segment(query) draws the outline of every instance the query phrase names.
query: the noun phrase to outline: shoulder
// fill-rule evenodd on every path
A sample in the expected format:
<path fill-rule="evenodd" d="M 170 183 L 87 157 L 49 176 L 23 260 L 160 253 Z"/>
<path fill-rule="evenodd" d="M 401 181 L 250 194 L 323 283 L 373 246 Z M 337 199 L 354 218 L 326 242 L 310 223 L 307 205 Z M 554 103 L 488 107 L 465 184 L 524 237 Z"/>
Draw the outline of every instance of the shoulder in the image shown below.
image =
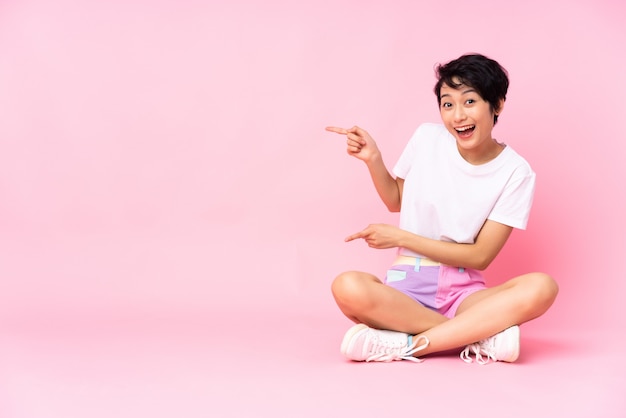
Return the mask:
<path fill-rule="evenodd" d="M 442 135 L 450 135 L 443 125 L 434 123 L 423 123 L 417 127 L 410 139 L 407 143 L 396 164 L 393 171 L 395 175 L 404 178 L 408 175 L 408 172 L 417 166 L 423 168 L 433 164 L 433 156 L 440 155 L 439 148 L 448 141 L 442 140 Z"/>
<path fill-rule="evenodd" d="M 514 172 L 516 177 L 534 177 L 535 174 L 531 166 L 528 161 L 511 147 L 507 146 L 505 149 L 507 156 L 506 154 L 505 164 Z"/>
<path fill-rule="evenodd" d="M 422 146 L 429 144 L 442 144 L 442 138 L 453 139 L 447 130 L 442 124 L 432 123 L 423 123 L 416 129 L 409 142 L 414 144 L 415 147 L 418 143 Z"/>

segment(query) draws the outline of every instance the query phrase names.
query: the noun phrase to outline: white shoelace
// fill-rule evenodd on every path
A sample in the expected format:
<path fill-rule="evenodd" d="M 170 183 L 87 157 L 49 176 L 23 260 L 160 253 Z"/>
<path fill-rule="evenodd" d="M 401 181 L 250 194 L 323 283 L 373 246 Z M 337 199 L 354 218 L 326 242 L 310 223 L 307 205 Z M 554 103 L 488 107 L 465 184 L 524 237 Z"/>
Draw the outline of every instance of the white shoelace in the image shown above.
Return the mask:
<path fill-rule="evenodd" d="M 472 363 L 471 355 L 474 354 L 476 362 L 482 365 L 489 363 L 490 360 L 496 361 L 495 352 L 495 338 L 491 337 L 476 343 L 471 344 L 466 346 L 464 350 L 460 354 L 461 359 L 467 363 Z M 486 357 L 482 357 L 484 353 Z"/>
<path fill-rule="evenodd" d="M 429 345 L 429 341 L 427 337 L 423 336 L 418 337 L 410 345 L 404 345 L 403 342 L 398 343 L 398 338 L 389 338 L 387 334 L 379 332 L 374 338 L 375 340 L 371 342 L 370 351 L 374 353 L 367 358 L 365 362 L 376 361 L 388 362 L 396 360 L 407 360 L 415 362 L 421 362 L 422 360 L 413 356 L 417 352 L 425 348 Z M 418 346 L 419 341 L 424 340 L 424 343 Z"/>

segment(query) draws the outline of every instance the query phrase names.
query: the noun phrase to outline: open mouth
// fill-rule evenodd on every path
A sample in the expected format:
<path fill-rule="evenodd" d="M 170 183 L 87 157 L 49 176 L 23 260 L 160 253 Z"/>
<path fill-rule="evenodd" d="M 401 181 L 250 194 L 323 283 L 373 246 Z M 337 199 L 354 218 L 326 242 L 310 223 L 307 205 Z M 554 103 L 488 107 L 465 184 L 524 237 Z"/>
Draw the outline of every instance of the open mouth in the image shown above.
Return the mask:
<path fill-rule="evenodd" d="M 455 128 L 456 131 L 461 138 L 469 138 L 472 134 L 475 129 L 475 125 L 469 125 L 461 127 Z"/>

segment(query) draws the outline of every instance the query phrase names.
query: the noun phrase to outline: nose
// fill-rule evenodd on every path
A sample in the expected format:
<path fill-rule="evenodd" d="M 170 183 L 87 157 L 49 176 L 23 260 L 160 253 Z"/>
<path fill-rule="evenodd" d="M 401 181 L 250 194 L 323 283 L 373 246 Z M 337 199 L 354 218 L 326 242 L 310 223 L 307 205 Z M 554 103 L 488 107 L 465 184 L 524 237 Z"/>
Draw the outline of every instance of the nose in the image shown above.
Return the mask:
<path fill-rule="evenodd" d="M 466 117 L 465 111 L 464 110 L 462 106 L 455 106 L 454 113 L 454 120 L 457 121 L 461 121 L 465 119 Z"/>

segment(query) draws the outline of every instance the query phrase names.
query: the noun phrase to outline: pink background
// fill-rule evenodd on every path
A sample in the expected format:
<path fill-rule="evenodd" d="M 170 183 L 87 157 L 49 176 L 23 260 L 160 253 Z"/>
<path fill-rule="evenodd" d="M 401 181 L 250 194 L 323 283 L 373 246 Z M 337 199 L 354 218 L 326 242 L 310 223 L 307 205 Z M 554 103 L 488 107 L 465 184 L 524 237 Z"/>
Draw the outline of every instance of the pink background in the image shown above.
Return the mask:
<path fill-rule="evenodd" d="M 227 359 L 264 355 L 277 361 L 250 376 L 273 374 L 280 389 L 281 350 L 297 352 L 314 344 L 323 365 L 346 364 L 336 353 L 342 333 L 349 325 L 336 308 L 328 289 L 332 278 L 346 268 L 383 273 L 394 251 L 374 251 L 361 242 L 345 244 L 342 238 L 373 222 L 397 222 L 378 200 L 363 164 L 347 156 L 342 138 L 325 132 L 325 125 L 363 126 L 375 137 L 390 167 L 419 123 L 440 120 L 433 92 L 434 66 L 468 52 L 480 52 L 495 58 L 510 71 L 511 84 L 506 107 L 494 134 L 528 158 L 538 175 L 538 188 L 528 230 L 515 232 L 498 260 L 486 272 L 492 284 L 534 269 L 553 274 L 562 290 L 551 312 L 525 327 L 529 345 L 538 355 L 551 343 L 553 358 L 527 376 L 529 384 L 588 362 L 598 365 L 557 384 L 575 391 L 580 382 L 594 382 L 583 390 L 590 403 L 573 407 L 568 416 L 592 410 L 591 402 L 604 405 L 600 417 L 626 410 L 616 388 L 624 383 L 624 314 L 626 230 L 626 179 L 624 118 L 626 106 L 624 3 L 617 0 L 551 1 L 304 1 L 146 1 L 4 0 L 0 5 L 0 340 L 4 377 L 0 384 L 0 411 L 11 417 L 50 416 L 93 416 L 96 404 L 104 416 L 211 415 L 212 408 L 232 406 L 234 381 L 218 384 L 216 376 L 233 376 L 227 365 L 202 363 L 202 352 Z M 267 395 L 261 409 L 224 412 L 212 416 L 275 416 L 281 412 Z M 317 395 L 339 409 L 349 404 L 348 398 Z M 364 368 L 353 369 L 349 382 L 359 382 Z M 196 359 L 205 366 L 177 363 L 179 357 Z M 480 370 L 444 361 L 446 369 Z M 582 396 L 568 394 L 553 411 Z M 153 405 L 152 398 L 171 399 L 167 407 Z M 291 358 L 292 366 L 306 364 L 308 356 Z M 141 347 L 162 347 L 151 358 Z M 562 352 L 569 353 L 565 364 L 558 363 Z M 507 379 L 506 368 L 493 366 Z M 439 376 L 434 358 L 430 371 Z"/>

